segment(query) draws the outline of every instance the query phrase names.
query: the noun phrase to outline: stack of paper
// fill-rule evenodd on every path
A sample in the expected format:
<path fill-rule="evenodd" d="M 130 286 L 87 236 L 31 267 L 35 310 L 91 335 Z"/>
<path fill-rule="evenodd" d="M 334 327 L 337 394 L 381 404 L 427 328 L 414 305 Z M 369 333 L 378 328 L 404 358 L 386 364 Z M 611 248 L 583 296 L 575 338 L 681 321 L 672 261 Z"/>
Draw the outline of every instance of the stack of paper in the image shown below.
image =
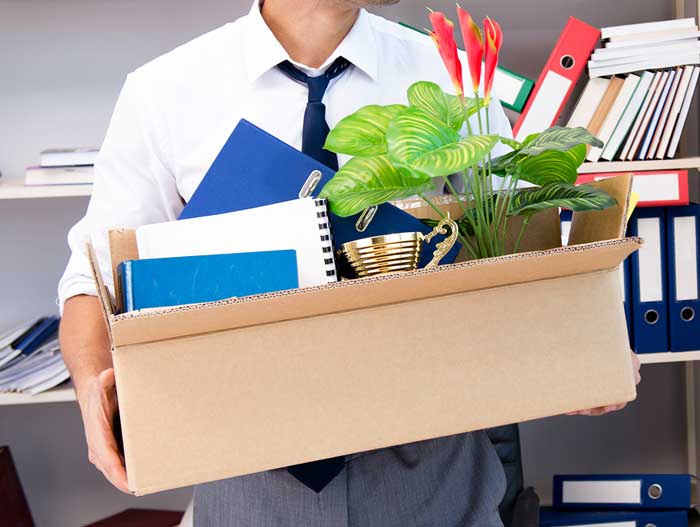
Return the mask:
<path fill-rule="evenodd" d="M 41 151 L 40 165 L 28 167 L 25 174 L 25 185 L 30 186 L 92 184 L 94 180 L 94 164 L 99 154 L 99 148 L 60 148 Z"/>
<path fill-rule="evenodd" d="M 70 375 L 61 355 L 57 337 L 59 320 L 55 317 L 47 317 L 6 332 L 0 336 L 0 392 L 23 392 L 31 394 L 36 394 L 50 389 L 68 380 Z"/>
<path fill-rule="evenodd" d="M 597 77 L 622 74 L 652 69 L 668 68 L 693 64 L 700 64 L 700 34 L 694 18 L 602 28 L 602 38 L 607 41 L 604 48 L 595 50 L 589 62 L 589 71 L 592 78 Z"/>

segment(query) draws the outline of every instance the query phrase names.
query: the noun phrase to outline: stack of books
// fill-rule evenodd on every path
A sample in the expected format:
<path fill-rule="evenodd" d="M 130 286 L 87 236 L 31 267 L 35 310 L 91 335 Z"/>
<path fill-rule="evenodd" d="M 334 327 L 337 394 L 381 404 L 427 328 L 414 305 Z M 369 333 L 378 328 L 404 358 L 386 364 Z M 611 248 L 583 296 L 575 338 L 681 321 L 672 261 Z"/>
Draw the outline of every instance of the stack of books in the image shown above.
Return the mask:
<path fill-rule="evenodd" d="M 0 335 L 0 392 L 20 392 L 34 395 L 51 389 L 67 381 L 70 375 L 61 355 L 58 340 L 58 331 L 59 321 L 58 317 L 43 317 L 37 320 Z"/>
<path fill-rule="evenodd" d="M 589 63 L 590 80 L 584 90 L 567 124 L 570 127 L 584 127 L 604 142 L 604 148 L 590 148 L 586 159 L 591 162 L 620 160 L 624 161 L 675 158 L 696 90 L 700 73 L 700 33 L 694 19 L 684 19 L 661 22 L 604 28 L 602 33 L 606 46 L 594 52 Z"/>
<path fill-rule="evenodd" d="M 25 175 L 25 186 L 75 185 L 92 184 L 94 179 L 94 164 L 100 149 L 94 148 L 64 148 L 62 149 L 52 149 L 41 151 L 40 166 L 27 167 Z"/>
<path fill-rule="evenodd" d="M 575 526 L 598 527 L 634 527 L 638 526 L 673 527 L 697 527 L 698 515 L 694 508 L 698 503 L 698 479 L 690 475 L 679 474 L 653 475 L 630 474 L 626 475 L 566 475 L 554 477 L 552 507 L 543 507 L 540 511 L 539 527 L 571 527 Z"/>

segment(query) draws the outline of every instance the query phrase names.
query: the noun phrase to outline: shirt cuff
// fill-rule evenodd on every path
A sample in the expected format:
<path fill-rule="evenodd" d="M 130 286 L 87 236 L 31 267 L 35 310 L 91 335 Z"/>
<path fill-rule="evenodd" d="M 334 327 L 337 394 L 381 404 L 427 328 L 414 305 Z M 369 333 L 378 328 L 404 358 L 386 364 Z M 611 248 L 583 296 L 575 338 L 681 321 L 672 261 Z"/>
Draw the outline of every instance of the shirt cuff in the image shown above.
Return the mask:
<path fill-rule="evenodd" d="M 92 279 L 75 278 L 62 282 L 59 286 L 57 302 L 60 314 L 62 317 L 65 304 L 67 300 L 75 296 L 85 295 L 98 297 L 96 285 Z"/>

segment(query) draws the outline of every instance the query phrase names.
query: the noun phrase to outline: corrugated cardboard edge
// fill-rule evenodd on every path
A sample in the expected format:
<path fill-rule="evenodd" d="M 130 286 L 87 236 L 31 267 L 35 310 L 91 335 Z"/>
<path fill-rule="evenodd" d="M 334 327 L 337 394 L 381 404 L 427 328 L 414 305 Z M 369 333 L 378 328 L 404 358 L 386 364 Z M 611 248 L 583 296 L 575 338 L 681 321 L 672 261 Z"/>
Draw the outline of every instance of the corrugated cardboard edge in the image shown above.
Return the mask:
<path fill-rule="evenodd" d="M 629 204 L 629 198 L 631 193 L 633 178 L 632 174 L 622 174 L 622 175 L 594 182 L 590 186 L 602 189 L 617 201 L 617 205 L 601 211 L 574 212 L 572 219 L 569 241 L 571 245 L 590 243 L 604 240 L 620 238 L 625 235 Z"/>
<path fill-rule="evenodd" d="M 117 229 L 110 229 L 108 234 L 109 240 L 111 262 L 116 300 L 115 298 L 116 312 L 119 313 L 125 309 L 122 303 L 122 285 L 117 275 L 117 269 L 120 264 L 125 261 L 139 259 L 138 249 L 135 230 L 127 228 L 119 228 Z"/>
<path fill-rule="evenodd" d="M 107 289 L 105 285 L 100 271 L 99 270 L 98 260 L 93 248 L 92 244 L 88 243 L 86 249 L 91 272 L 97 288 L 98 296 L 111 342 L 114 343 L 114 337 L 112 333 L 112 325 L 114 321 L 114 307 Z"/>
<path fill-rule="evenodd" d="M 121 346 L 285 321 L 430 298 L 515 284 L 588 273 L 617 267 L 626 257 L 641 246 L 641 240 L 633 238 L 597 243 L 467 262 L 443 266 L 435 269 L 342 282 L 296 290 L 145 312 L 134 312 L 116 316 L 111 319 L 114 346 Z"/>

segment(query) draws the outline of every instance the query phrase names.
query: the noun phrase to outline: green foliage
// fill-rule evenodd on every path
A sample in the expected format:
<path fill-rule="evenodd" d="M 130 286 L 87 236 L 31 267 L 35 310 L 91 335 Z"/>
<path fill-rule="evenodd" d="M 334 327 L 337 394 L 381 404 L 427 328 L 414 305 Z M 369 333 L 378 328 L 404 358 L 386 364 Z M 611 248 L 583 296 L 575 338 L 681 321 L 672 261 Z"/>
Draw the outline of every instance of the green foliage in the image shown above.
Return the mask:
<path fill-rule="evenodd" d="M 394 118 L 387 129 L 387 140 L 390 160 L 428 174 L 433 177 L 447 176 L 463 170 L 483 160 L 497 142 L 499 137 L 492 135 L 473 136 L 462 139 L 458 133 L 434 119 L 426 112 L 417 108 L 411 108 Z"/>
<path fill-rule="evenodd" d="M 516 191 L 511 200 L 510 205 L 509 216 L 516 216 L 521 215 L 528 216 L 549 208 L 559 207 L 577 211 L 603 210 L 617 204 L 616 200 L 601 189 L 587 185 L 576 186 L 566 183 L 553 182 L 541 187 L 523 189 Z"/>
<path fill-rule="evenodd" d="M 523 157 L 517 164 L 513 174 L 519 179 L 541 186 L 554 182 L 559 182 L 575 184 L 578 174 L 578 169 L 586 158 L 586 145 L 578 145 L 567 151 L 551 150 L 545 151 L 537 155 Z"/>
<path fill-rule="evenodd" d="M 341 120 L 328 135 L 324 148 L 333 152 L 353 156 L 366 157 L 387 154 L 386 131 L 391 120 L 407 108 L 403 105 L 393 105 L 387 106 L 371 105 L 364 107 Z"/>
<path fill-rule="evenodd" d="M 329 199 L 331 211 L 340 216 L 350 216 L 358 213 L 369 207 L 394 200 L 402 199 L 434 190 L 434 185 L 431 178 L 425 174 L 402 167 L 398 168 L 391 163 L 387 156 L 377 156 L 369 158 L 356 157 L 346 163 L 326 185 L 319 196 Z"/>
<path fill-rule="evenodd" d="M 601 146 L 601 142 L 583 128 L 553 127 L 539 134 L 531 134 L 522 142 L 488 133 L 461 137 L 460 133 L 467 118 L 483 109 L 483 100 L 460 98 L 444 92 L 436 83 L 418 81 L 407 90 L 408 105 L 367 106 L 346 117 L 330 132 L 325 147 L 329 150 L 352 157 L 323 188 L 321 196 L 329 199 L 331 211 L 341 216 L 354 215 L 372 206 L 433 191 L 436 187 L 435 178 L 445 178 L 460 173 L 471 179 L 471 202 L 458 222 L 461 240 L 474 258 L 500 255 L 505 249 L 506 226 L 509 217 L 517 215 L 529 216 L 547 208 L 563 207 L 575 210 L 600 210 L 614 205 L 615 201 L 603 191 L 589 186 L 574 186 L 580 165 L 584 162 L 587 146 Z M 513 150 L 495 159 L 490 159 L 490 153 L 499 141 Z M 491 175 L 506 177 L 503 194 L 495 193 Z M 535 184 L 535 188 L 517 189 L 516 183 L 521 180 Z M 527 225 L 526 220 L 519 236 L 520 240 Z"/>

